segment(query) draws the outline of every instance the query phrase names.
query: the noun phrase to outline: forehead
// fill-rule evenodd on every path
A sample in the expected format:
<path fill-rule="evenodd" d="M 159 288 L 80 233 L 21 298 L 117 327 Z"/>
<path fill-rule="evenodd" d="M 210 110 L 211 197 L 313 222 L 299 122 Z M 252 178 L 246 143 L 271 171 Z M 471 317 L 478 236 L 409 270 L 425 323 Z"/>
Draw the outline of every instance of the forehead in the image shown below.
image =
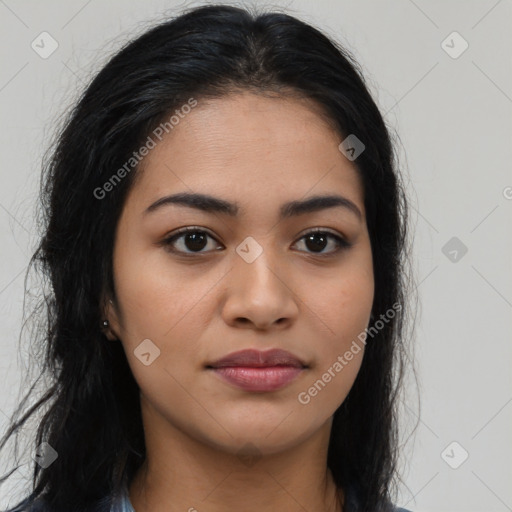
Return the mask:
<path fill-rule="evenodd" d="M 197 106 L 180 116 L 178 122 L 162 138 L 142 161 L 142 173 L 132 194 L 142 201 L 155 200 L 164 193 L 176 191 L 208 193 L 234 199 L 239 203 L 250 202 L 259 203 L 261 207 L 275 200 L 281 202 L 285 198 L 295 199 L 308 195 L 338 192 L 353 201 L 364 212 L 362 183 L 356 167 L 337 149 L 343 137 L 330 125 L 313 101 L 282 97 L 268 97 L 246 92 L 215 99 L 197 100 Z"/>

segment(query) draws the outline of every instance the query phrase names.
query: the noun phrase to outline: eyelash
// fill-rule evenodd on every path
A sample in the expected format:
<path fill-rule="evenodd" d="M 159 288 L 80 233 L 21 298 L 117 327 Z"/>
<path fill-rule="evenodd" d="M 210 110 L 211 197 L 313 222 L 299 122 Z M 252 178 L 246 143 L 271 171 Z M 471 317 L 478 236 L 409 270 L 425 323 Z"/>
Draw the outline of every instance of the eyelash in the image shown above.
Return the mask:
<path fill-rule="evenodd" d="M 172 247 L 172 244 L 178 239 L 189 233 L 203 233 L 218 242 L 210 233 L 198 227 L 187 227 L 181 229 L 170 236 L 162 240 L 161 244 L 165 246 L 168 251 L 187 257 L 192 257 L 203 254 L 207 254 L 212 251 L 200 252 L 183 252 Z M 324 229 L 320 228 L 315 228 L 302 235 L 298 240 L 298 241 L 302 240 L 309 235 L 319 233 L 327 235 L 335 240 L 337 247 L 335 250 L 328 253 L 321 253 L 309 252 L 308 254 L 325 258 L 333 256 L 346 249 L 350 248 L 352 244 L 342 237 Z"/>

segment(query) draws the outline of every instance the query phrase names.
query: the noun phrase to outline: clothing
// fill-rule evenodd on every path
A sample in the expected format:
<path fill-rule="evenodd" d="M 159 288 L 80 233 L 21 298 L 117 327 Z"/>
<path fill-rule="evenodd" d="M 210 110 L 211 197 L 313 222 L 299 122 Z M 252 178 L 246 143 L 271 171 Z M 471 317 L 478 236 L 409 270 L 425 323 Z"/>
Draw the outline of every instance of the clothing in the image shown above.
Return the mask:
<path fill-rule="evenodd" d="M 96 504 L 92 512 L 135 512 L 135 511 L 129 499 L 128 489 L 125 485 L 121 494 L 116 498 L 106 497 Z M 14 512 L 52 512 L 40 499 L 28 509 L 22 505 Z M 347 488 L 345 492 L 346 506 L 349 510 L 357 510 L 357 503 L 358 501 L 354 493 Z M 395 508 L 393 512 L 412 512 L 403 508 Z"/>
<path fill-rule="evenodd" d="M 115 512 L 135 512 L 135 511 L 129 499 L 129 497 L 127 493 L 125 495 L 121 497 L 119 509 Z"/>
<path fill-rule="evenodd" d="M 135 511 L 129 499 L 128 493 L 125 489 L 125 493 L 119 498 L 118 503 L 113 508 L 110 512 L 135 512 Z M 411 512 L 403 508 L 395 508 L 394 512 Z"/>

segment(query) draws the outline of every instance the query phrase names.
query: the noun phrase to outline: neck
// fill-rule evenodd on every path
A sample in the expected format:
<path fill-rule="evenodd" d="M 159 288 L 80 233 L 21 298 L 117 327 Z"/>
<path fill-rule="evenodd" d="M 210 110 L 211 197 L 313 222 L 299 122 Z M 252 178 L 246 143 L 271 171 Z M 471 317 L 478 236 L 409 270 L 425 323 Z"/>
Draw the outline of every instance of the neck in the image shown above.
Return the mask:
<path fill-rule="evenodd" d="M 156 422 L 152 421 L 150 430 L 145 429 L 146 443 L 146 459 L 129 486 L 130 501 L 137 512 L 172 512 L 176 511 L 201 512 L 223 512 L 227 510 L 243 510 L 247 512 L 273 512 L 280 509 L 289 512 L 303 512 L 309 510 L 328 512 L 340 512 L 343 508 L 343 493 L 335 487 L 331 472 L 327 469 L 327 451 L 331 422 L 326 423 L 319 432 L 290 449 L 279 453 L 242 456 L 222 450 L 193 438 L 170 425 L 168 421 Z"/>

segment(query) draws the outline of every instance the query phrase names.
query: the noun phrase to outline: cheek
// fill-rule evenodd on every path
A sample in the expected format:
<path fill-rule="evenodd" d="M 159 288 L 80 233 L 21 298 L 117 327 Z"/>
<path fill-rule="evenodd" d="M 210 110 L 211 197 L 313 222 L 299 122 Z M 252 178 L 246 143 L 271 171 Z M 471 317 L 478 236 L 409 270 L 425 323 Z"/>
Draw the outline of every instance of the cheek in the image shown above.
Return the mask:
<path fill-rule="evenodd" d="M 194 315 L 194 308 L 204 299 L 211 282 L 205 273 L 204 278 L 190 279 L 190 275 L 180 270 L 179 266 L 170 266 L 168 256 L 162 251 L 154 251 L 147 257 L 132 249 L 130 258 L 119 255 L 115 265 L 116 287 L 123 312 L 124 327 L 127 331 L 128 336 L 136 334 L 141 336 L 161 339 L 175 330 L 180 328 L 181 323 L 187 323 L 189 317 Z"/>
<path fill-rule="evenodd" d="M 333 350 L 341 350 L 355 338 L 367 327 L 374 299 L 374 287 L 373 272 L 350 272 L 341 277 L 333 275 L 331 279 L 322 282 L 321 286 L 316 287 L 315 294 L 309 293 L 307 304 L 315 316 L 318 327 L 324 335 L 326 353 Z"/>
<path fill-rule="evenodd" d="M 361 280 L 353 278 L 330 288 L 326 288 L 317 303 L 321 318 L 316 321 L 318 329 L 323 329 L 324 334 L 316 337 L 315 342 L 317 349 L 315 355 L 315 363 L 310 375 L 297 394 L 297 401 L 315 418 L 314 423 L 321 423 L 322 419 L 331 416 L 346 398 L 359 372 L 364 355 L 364 339 L 361 335 L 367 327 L 373 300 L 373 281 L 366 279 Z"/>
<path fill-rule="evenodd" d="M 161 389 L 174 389 L 174 396 L 180 396 L 179 386 L 173 377 L 183 384 L 189 382 L 191 372 L 199 362 L 197 356 L 201 349 L 200 342 L 202 333 L 204 333 L 208 316 L 204 310 L 208 303 L 209 293 L 219 278 L 206 273 L 191 280 L 190 274 L 182 271 L 176 266 L 171 268 L 165 254 L 153 253 L 152 257 L 137 256 L 133 250 L 130 258 L 120 256 L 115 263 L 116 287 L 123 314 L 122 321 L 119 331 L 134 376 L 142 388 L 150 388 L 154 385 Z M 139 356 L 148 352 L 152 355 L 148 357 L 155 362 L 145 367 Z"/>
<path fill-rule="evenodd" d="M 364 332 L 368 325 L 374 298 L 374 285 L 373 272 L 366 267 L 347 274 L 342 278 L 333 278 L 318 289 L 315 295 L 310 294 L 311 308 L 315 313 L 313 317 L 318 328 L 323 333 L 316 338 L 317 348 L 316 363 L 310 378 L 301 390 L 302 394 L 297 397 L 299 402 L 308 407 L 333 413 L 344 400 L 352 387 L 361 366 L 364 354 Z"/>

